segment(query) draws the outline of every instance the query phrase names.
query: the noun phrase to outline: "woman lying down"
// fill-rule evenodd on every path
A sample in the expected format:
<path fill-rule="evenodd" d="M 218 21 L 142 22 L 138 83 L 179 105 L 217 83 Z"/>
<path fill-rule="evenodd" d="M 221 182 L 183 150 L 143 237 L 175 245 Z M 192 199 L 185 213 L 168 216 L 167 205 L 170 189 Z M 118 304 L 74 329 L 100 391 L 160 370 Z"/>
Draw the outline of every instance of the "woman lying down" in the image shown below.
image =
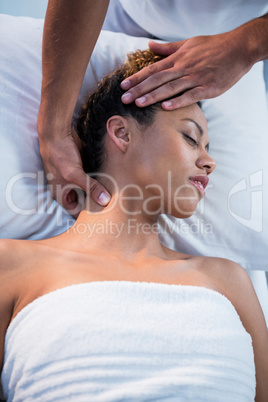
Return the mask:
<path fill-rule="evenodd" d="M 256 401 L 268 401 L 268 338 L 263 314 L 247 273 L 238 265 L 228 260 L 187 255 L 164 248 L 158 241 L 157 220 L 160 213 L 169 213 L 180 219 L 191 216 L 204 195 L 210 173 L 215 169 L 215 163 L 208 153 L 208 139 L 206 118 L 198 104 L 174 111 L 164 111 L 159 103 L 143 109 L 121 103 L 120 81 L 158 59 L 149 51 L 136 51 L 124 65 L 102 81 L 97 91 L 89 98 L 78 121 L 77 130 L 83 145 L 83 161 L 85 170 L 95 175 L 112 194 L 110 206 L 103 209 L 88 198 L 74 226 L 65 233 L 54 238 L 38 241 L 1 240 L 0 308 L 1 320 L 0 326 L 3 396 L 9 401 L 120 401 L 124 400 L 145 401 L 254 401 L 256 388 Z"/>

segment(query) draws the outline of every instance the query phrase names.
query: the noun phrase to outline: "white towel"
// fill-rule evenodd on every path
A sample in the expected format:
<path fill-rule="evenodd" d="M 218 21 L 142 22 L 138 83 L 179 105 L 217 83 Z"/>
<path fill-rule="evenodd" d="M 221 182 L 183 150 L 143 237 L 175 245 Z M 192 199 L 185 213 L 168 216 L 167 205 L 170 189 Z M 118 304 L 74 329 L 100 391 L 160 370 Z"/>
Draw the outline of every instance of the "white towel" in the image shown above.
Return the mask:
<path fill-rule="evenodd" d="M 201 287 L 125 281 L 103 281 L 68 286 L 40 297 L 25 307 L 12 321 L 6 333 L 4 364 L 2 375 L 3 390 L 8 401 L 84 401 L 88 402 L 103 401 L 214 401 L 253 401 L 255 393 L 255 370 L 251 337 L 245 330 L 235 309 L 229 300 L 218 292 Z"/>

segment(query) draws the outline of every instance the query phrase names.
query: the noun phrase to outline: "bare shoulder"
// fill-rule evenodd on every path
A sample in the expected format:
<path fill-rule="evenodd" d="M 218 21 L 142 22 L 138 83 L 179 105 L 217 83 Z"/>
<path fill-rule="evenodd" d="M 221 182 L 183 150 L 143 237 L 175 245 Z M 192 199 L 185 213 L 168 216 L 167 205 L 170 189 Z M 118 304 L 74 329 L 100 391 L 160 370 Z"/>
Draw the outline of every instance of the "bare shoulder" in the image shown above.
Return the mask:
<path fill-rule="evenodd" d="M 235 262 L 228 259 L 215 257 L 206 257 L 203 263 L 207 264 L 210 270 L 214 268 L 215 274 L 215 275 L 219 277 L 219 279 L 228 281 L 229 280 L 239 280 L 243 277 L 245 280 L 250 279 L 245 269 Z"/>
<path fill-rule="evenodd" d="M 1 261 L 2 263 L 3 259 L 5 260 L 7 259 L 10 254 L 11 256 L 12 245 L 14 245 L 14 240 L 6 239 L 0 239 L 0 255 Z M 1 266 L 0 266 L 1 268 L 3 267 Z"/>
<path fill-rule="evenodd" d="M 4 239 L 0 239 L 0 301 L 1 317 L 3 317 L 3 314 L 13 306 L 15 300 L 18 295 L 18 291 L 22 277 L 22 273 L 26 265 L 27 257 L 29 262 L 30 251 L 31 249 L 27 241 L 20 240 Z"/>
<path fill-rule="evenodd" d="M 21 263 L 21 261 L 31 257 L 40 246 L 37 241 L 26 240 L 6 239 L 0 239 L 0 260 L 1 270 L 7 267 L 11 267 L 11 265 L 14 269 L 18 262 Z"/>
<path fill-rule="evenodd" d="M 228 259 L 212 257 L 205 257 L 202 261 L 201 268 L 207 272 L 207 274 L 211 276 L 219 288 L 220 291 L 226 295 L 229 299 L 234 300 L 241 297 L 242 293 L 246 291 L 253 295 L 255 292 L 250 278 L 248 274 L 245 269 L 235 262 Z"/>
<path fill-rule="evenodd" d="M 9 297 L 18 298 L 19 292 L 24 285 L 24 280 L 34 268 L 38 259 L 38 250 L 40 247 L 36 247 L 34 241 L 24 240 L 0 239 L 0 294 L 3 298 L 6 293 Z"/>
<path fill-rule="evenodd" d="M 247 294 L 246 299 L 251 298 L 256 299 L 257 297 L 253 286 L 250 278 L 248 274 L 245 269 L 235 262 L 228 259 L 213 257 L 196 257 L 199 261 L 199 269 L 204 272 L 204 274 L 211 278 L 215 284 L 218 290 L 228 298 L 235 306 L 239 307 Z"/>
<path fill-rule="evenodd" d="M 15 306 L 21 295 L 21 290 L 25 288 L 25 279 L 28 273 L 32 268 L 34 259 L 37 258 L 36 248 L 33 241 L 5 239 L 0 239 L 0 371 L 3 363 L 4 351 L 4 342 L 6 331 L 14 313 Z"/>
<path fill-rule="evenodd" d="M 187 268 L 190 271 L 194 271 L 199 274 L 197 277 L 203 280 L 209 287 L 209 283 L 214 288 L 227 296 L 227 294 L 231 295 L 232 291 L 238 287 L 239 289 L 243 286 L 251 286 L 251 279 L 245 270 L 238 264 L 228 259 L 221 258 L 189 255 L 169 249 L 163 246 L 165 252 L 169 259 L 174 260 L 183 261 L 187 264 Z"/>
<path fill-rule="evenodd" d="M 0 369 L 3 363 L 4 349 L 4 343 L 5 335 L 6 331 L 11 319 L 14 305 L 16 297 L 16 286 L 14 283 L 14 278 L 16 278 L 16 265 L 17 256 L 16 249 L 17 241 L 11 240 L 0 240 L 0 318 Z"/>
<path fill-rule="evenodd" d="M 1 239 L 0 242 L 0 288 L 12 274 L 12 272 L 16 272 L 15 271 L 18 266 L 17 262 L 19 257 L 18 253 L 19 249 L 19 241 L 17 240 Z"/>
<path fill-rule="evenodd" d="M 13 271 L 17 273 L 23 266 L 22 262 L 26 260 L 33 254 L 31 245 L 33 242 L 25 240 L 1 239 L 0 240 L 0 275 L 11 275 Z"/>
<path fill-rule="evenodd" d="M 251 327 L 253 322 L 257 320 L 265 324 L 264 316 L 252 282 L 246 270 L 236 263 L 232 261 L 223 259 L 224 260 L 218 262 L 217 271 L 217 284 L 220 290 L 232 303 L 236 309 L 246 329 Z"/>
<path fill-rule="evenodd" d="M 192 260 L 196 270 L 202 273 L 202 277 L 206 278 L 207 282 L 212 284 L 215 290 L 216 290 L 228 298 L 237 311 L 245 327 L 247 327 L 248 323 L 253 317 L 254 314 L 259 317 L 261 321 L 265 322 L 263 313 L 257 296 L 251 280 L 245 269 L 238 264 L 228 259 L 212 257 L 193 257 Z"/>
<path fill-rule="evenodd" d="M 19 278 L 19 273 L 23 254 L 23 250 L 22 245 L 19 240 L 1 239 L 0 242 L 0 297 L 1 307 L 8 302 L 9 299 L 15 298 L 16 288 L 16 283 Z"/>

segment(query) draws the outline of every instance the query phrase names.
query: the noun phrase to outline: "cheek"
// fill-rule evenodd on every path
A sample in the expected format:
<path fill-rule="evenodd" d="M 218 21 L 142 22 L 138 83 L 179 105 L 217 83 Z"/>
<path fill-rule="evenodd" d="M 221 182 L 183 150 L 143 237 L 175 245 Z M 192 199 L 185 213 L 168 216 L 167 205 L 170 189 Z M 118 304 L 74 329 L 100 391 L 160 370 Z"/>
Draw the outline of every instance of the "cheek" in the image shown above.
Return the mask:
<path fill-rule="evenodd" d="M 172 187 L 172 191 L 176 191 L 177 187 L 188 184 L 189 177 L 193 174 L 195 166 L 194 153 L 179 137 L 173 138 L 168 141 L 163 136 L 156 136 L 155 140 L 151 140 L 148 144 L 146 140 L 133 154 L 132 165 L 135 171 L 135 174 L 139 182 L 144 184 L 146 183 L 159 184 L 165 193 L 167 186 Z"/>
<path fill-rule="evenodd" d="M 144 183 L 148 183 L 161 184 L 166 176 L 168 171 L 170 171 L 172 164 L 175 165 L 175 160 L 171 165 L 170 160 L 171 160 L 170 155 L 172 150 L 165 142 L 156 140 L 147 144 L 147 142 L 139 149 L 135 155 L 135 159 L 134 164 L 136 173 L 138 176 L 138 180 Z"/>
<path fill-rule="evenodd" d="M 169 175 L 169 179 L 172 184 L 168 194 L 169 204 L 171 207 L 171 214 L 176 217 L 181 218 L 186 218 L 192 215 L 195 211 L 202 197 L 198 190 L 193 186 L 189 180 L 189 177 L 195 173 L 195 168 L 194 161 L 192 157 L 187 158 L 187 155 L 184 154 L 180 155 L 180 159 L 176 165 L 176 167 L 171 170 Z"/>
<path fill-rule="evenodd" d="M 178 149 L 174 147 L 170 152 L 168 158 L 167 156 L 168 170 L 172 173 L 172 177 L 173 181 L 179 185 L 182 183 L 184 184 L 188 184 L 189 178 L 194 174 L 195 170 L 195 160 L 193 152 L 189 152 L 188 148 L 182 147 Z"/>

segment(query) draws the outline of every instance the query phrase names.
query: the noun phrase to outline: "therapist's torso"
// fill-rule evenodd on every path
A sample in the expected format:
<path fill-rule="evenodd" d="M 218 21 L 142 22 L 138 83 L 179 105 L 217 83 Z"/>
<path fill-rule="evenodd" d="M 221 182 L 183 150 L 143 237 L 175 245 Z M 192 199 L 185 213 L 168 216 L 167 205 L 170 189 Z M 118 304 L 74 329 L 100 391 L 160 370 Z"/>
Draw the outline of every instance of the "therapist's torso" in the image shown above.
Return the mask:
<path fill-rule="evenodd" d="M 115 3 L 119 2 L 124 10 L 131 19 L 142 28 L 153 36 L 157 37 L 164 40 L 173 41 L 187 38 L 199 35 L 207 35 L 221 33 L 231 30 L 252 19 L 260 16 L 268 12 L 268 4 L 267 0 L 234 0 L 230 1 L 222 0 L 137 0 L 133 1 L 127 0 L 116 0 Z"/>

